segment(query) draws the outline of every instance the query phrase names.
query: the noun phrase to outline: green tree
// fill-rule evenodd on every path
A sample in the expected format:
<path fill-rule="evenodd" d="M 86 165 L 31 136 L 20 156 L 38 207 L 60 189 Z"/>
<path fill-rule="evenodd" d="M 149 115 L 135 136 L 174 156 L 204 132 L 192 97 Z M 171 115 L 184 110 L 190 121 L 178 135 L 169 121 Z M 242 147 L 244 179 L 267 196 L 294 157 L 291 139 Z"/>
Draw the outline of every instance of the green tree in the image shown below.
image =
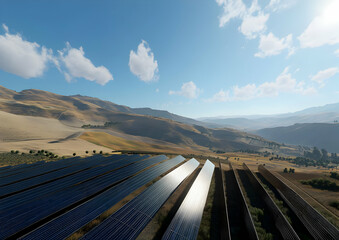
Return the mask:
<path fill-rule="evenodd" d="M 322 156 L 321 160 L 326 161 L 328 161 L 328 154 L 327 150 L 323 149 L 321 149 L 322 155 Z"/>
<path fill-rule="evenodd" d="M 312 155 L 313 159 L 318 160 L 320 160 L 322 156 L 322 155 L 318 148 L 316 147 L 314 147 L 312 153 Z"/>

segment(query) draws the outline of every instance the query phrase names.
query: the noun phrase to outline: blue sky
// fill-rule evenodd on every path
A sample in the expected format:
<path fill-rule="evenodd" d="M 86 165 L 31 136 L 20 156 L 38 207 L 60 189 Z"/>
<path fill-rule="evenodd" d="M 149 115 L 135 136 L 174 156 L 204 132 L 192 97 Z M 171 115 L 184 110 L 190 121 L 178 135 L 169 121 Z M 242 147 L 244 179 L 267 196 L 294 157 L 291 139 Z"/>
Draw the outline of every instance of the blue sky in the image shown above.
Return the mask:
<path fill-rule="evenodd" d="M 78 94 L 96 97 L 132 107 L 148 107 L 165 110 L 188 117 L 196 117 L 283 113 L 339 101 L 339 13 L 339 0 L 232 0 L 178 1 L 144 0 L 98 1 L 72 0 L 48 1 L 38 0 L 32 1 L 2 0 L 0 6 L 0 85 L 18 91 L 31 88 L 40 89 L 66 95 Z"/>

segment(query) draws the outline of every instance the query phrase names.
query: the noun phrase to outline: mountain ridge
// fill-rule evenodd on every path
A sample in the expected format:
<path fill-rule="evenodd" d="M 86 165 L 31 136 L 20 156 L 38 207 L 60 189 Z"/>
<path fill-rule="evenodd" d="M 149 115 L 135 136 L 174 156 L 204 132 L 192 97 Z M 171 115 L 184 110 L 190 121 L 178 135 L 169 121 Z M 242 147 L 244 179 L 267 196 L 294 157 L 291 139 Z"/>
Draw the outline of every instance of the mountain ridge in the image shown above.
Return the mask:
<path fill-rule="evenodd" d="M 264 139 L 258 136 L 232 129 L 225 128 L 221 129 L 213 129 L 194 124 L 186 124 L 170 119 L 127 112 L 128 113 L 117 110 L 132 111 L 129 107 L 115 104 L 107 101 L 103 101 L 97 98 L 86 97 L 77 95 L 75 96 L 65 96 L 45 91 L 34 89 L 30 89 L 17 92 L 0 87 L 0 110 L 14 114 L 52 118 L 56 119 L 69 126 L 78 127 L 89 124 L 94 125 L 103 125 L 107 122 L 110 122 L 109 129 L 126 134 L 143 137 L 147 137 L 162 141 L 166 141 L 172 144 L 194 147 L 201 147 L 209 149 L 213 151 L 217 150 L 224 151 L 249 150 L 257 150 L 269 148 L 276 151 L 283 149 L 281 145 Z M 292 148 L 287 148 L 283 151 L 296 151 Z"/>
<path fill-rule="evenodd" d="M 217 118 L 198 118 L 201 120 L 207 122 L 214 123 L 220 125 L 224 127 L 230 127 L 235 128 L 241 130 L 252 131 L 265 128 L 270 128 L 284 126 L 289 126 L 298 123 L 330 123 L 339 120 L 339 103 L 333 103 L 321 106 L 309 108 L 299 111 L 292 113 L 279 114 L 277 115 L 257 116 L 252 118 L 251 116 L 243 117 Z"/>
<path fill-rule="evenodd" d="M 285 127 L 267 128 L 252 132 L 265 138 L 282 143 L 297 145 L 303 145 L 305 146 L 323 148 L 331 152 L 335 152 L 339 153 L 339 123 L 304 123 L 300 124 L 296 124 L 289 126 Z"/>

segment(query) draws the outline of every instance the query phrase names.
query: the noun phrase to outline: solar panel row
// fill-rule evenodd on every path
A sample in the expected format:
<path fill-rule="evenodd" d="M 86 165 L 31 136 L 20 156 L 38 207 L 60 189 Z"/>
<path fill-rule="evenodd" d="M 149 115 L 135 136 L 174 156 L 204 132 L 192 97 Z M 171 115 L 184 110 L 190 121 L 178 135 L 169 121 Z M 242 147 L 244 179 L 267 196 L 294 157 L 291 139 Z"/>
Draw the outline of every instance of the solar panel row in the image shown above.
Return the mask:
<path fill-rule="evenodd" d="M 122 168 L 81 184 L 72 186 L 58 193 L 38 200 L 39 201 L 33 201 L 26 205 L 16 208 L 15 211 L 6 212 L 5 216 L 0 218 L 0 224 L 2 227 L 0 230 L 0 238 L 4 238 L 23 230 L 33 224 L 53 214 L 77 203 L 82 200 L 92 197 L 102 191 L 106 190 L 119 182 L 135 174 L 141 170 L 154 164 L 160 161 L 158 158 L 151 158 Z M 136 160 L 129 161 L 124 161 L 126 166 Z"/>
<path fill-rule="evenodd" d="M 39 161 L 31 164 L 20 164 L 18 165 L 5 167 L 4 171 L 1 171 L 0 179 L 1 178 L 10 175 L 25 171 L 29 170 L 30 168 L 35 167 L 38 165 L 44 164 L 47 162 L 43 161 Z M 76 158 L 78 158 L 77 156 Z M 68 157 L 67 159 L 69 159 Z"/>
<path fill-rule="evenodd" d="M 74 158 L 70 159 L 64 159 L 59 161 L 53 162 L 44 163 L 31 168 L 29 171 L 23 171 L 16 174 L 10 174 L 9 176 L 5 176 L 0 179 L 0 186 L 4 186 L 11 183 L 24 180 L 28 178 L 30 178 L 35 177 L 35 176 L 44 174 L 61 169 L 69 167 L 75 164 L 78 164 L 83 161 L 86 161 L 86 159 L 77 159 Z"/>
<path fill-rule="evenodd" d="M 101 194 L 64 214 L 56 218 L 37 229 L 27 235 L 22 239 L 63 239 L 69 236 L 113 206 L 125 197 L 144 185 L 172 168 L 180 163 L 185 159 L 181 155 L 171 159 L 146 170 L 109 189 Z"/>
<path fill-rule="evenodd" d="M 108 218 L 101 224 L 85 235 L 82 239 L 135 239 L 154 216 L 161 207 L 184 179 L 188 177 L 198 166 L 199 162 L 194 159 L 192 159 L 171 172 L 155 183 L 129 202 Z"/>
<path fill-rule="evenodd" d="M 45 163 L 44 161 L 38 161 L 40 162 L 36 162 L 31 164 L 21 164 L 13 166 L 9 166 L 3 167 L 0 168 L 0 173 L 2 174 L 9 173 L 13 172 L 12 173 L 19 171 L 19 170 L 24 171 L 26 167 L 27 168 L 32 167 L 37 165 Z M 1 174 L 0 176 L 1 178 Z"/>
<path fill-rule="evenodd" d="M 107 164 L 102 164 L 94 168 L 88 169 L 55 181 L 50 182 L 40 186 L 36 188 L 29 189 L 23 192 L 18 193 L 14 195 L 0 200 L 0 214 L 5 210 L 9 211 L 10 209 L 14 207 L 16 208 L 22 204 L 27 204 L 32 200 L 41 198 L 47 194 L 51 194 L 66 188 L 75 184 L 79 184 L 84 181 L 94 178 L 108 172 L 115 170 L 119 166 L 121 166 L 116 163 L 118 162 L 127 160 L 128 158 L 132 158 L 132 156 L 122 155 L 117 155 L 112 158 L 112 161 L 107 161 L 106 160 Z"/>
<path fill-rule="evenodd" d="M 109 163 L 108 158 L 102 157 L 93 158 L 87 159 L 83 161 L 79 161 L 79 163 L 66 168 L 59 169 L 48 173 L 17 182 L 1 187 L 0 188 L 0 198 L 5 197 L 3 196 L 8 196 L 16 192 L 22 191 L 28 188 L 31 188 L 35 186 L 39 186 L 50 181 L 53 181 L 60 178 L 85 170 L 106 162 Z M 109 160 L 112 160 L 116 157 L 110 157 Z"/>
<path fill-rule="evenodd" d="M 214 169 L 215 168 L 214 164 L 207 160 L 204 165 L 204 166 L 196 179 L 178 210 L 171 222 L 164 235 L 162 239 L 196 239 L 197 237 L 203 212 L 207 197 L 211 180 L 213 175 Z"/>

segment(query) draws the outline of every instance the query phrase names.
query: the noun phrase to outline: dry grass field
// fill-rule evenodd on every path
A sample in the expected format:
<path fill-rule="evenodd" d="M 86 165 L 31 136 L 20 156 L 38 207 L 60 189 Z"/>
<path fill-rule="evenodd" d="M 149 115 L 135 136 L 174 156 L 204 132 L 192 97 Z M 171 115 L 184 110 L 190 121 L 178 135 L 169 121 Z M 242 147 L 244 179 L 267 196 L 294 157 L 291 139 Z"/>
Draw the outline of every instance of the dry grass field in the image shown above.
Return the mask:
<path fill-rule="evenodd" d="M 87 132 L 82 134 L 79 138 L 87 141 L 91 143 L 103 146 L 108 148 L 129 151 L 142 151 L 158 153 L 164 153 L 162 152 L 169 153 L 177 154 L 188 153 L 202 153 L 204 149 L 198 150 L 194 150 L 190 147 L 168 143 L 161 141 L 156 141 L 151 139 L 147 139 L 146 142 L 144 137 L 137 137 L 133 136 L 133 138 L 126 134 L 122 135 L 114 134 L 114 136 L 111 130 L 109 133 L 100 131 L 101 132 L 95 131 Z"/>

